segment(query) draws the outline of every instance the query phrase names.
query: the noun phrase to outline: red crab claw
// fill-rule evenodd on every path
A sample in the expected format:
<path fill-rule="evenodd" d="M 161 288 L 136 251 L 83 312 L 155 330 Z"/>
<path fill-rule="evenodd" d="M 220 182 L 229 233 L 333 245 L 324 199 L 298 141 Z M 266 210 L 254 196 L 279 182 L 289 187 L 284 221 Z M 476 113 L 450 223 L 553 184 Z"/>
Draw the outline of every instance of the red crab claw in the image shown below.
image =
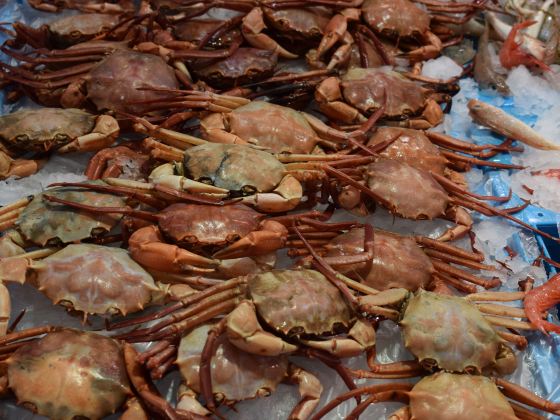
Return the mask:
<path fill-rule="evenodd" d="M 548 332 L 554 332 L 560 334 L 560 326 L 544 320 L 541 318 L 547 309 L 559 303 L 560 303 L 560 273 L 551 278 L 544 284 L 527 292 L 524 301 L 524 305 L 529 321 L 537 328 L 544 333 L 548 335 Z"/>
<path fill-rule="evenodd" d="M 511 30 L 500 51 L 499 56 L 502 66 L 509 69 L 519 65 L 536 66 L 540 68 L 544 71 L 551 71 L 550 67 L 546 64 L 532 55 L 523 51 L 520 44 L 515 41 L 517 34 L 520 30 L 533 25 L 537 21 L 529 20 L 514 25 Z"/>

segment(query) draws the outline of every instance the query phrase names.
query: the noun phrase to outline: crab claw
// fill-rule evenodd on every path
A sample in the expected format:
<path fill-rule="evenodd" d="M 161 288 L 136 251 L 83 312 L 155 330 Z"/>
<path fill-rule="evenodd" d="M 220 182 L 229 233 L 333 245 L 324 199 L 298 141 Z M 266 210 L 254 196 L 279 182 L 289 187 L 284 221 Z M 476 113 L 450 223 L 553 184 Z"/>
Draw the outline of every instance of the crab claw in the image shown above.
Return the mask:
<path fill-rule="evenodd" d="M 262 230 L 252 232 L 229 246 L 215 253 L 212 258 L 225 259 L 239 258 L 249 256 L 264 255 L 277 250 L 283 247 L 287 240 L 288 232 L 285 226 L 275 221 L 263 221 L 261 228 Z"/>
<path fill-rule="evenodd" d="M 510 69 L 519 65 L 536 66 L 545 71 L 550 71 L 550 67 L 542 61 L 521 49 L 521 44 L 517 43 L 515 39 L 519 31 L 536 23 L 536 21 L 529 20 L 514 25 L 508 35 L 499 54 L 500 61 L 503 67 Z"/>
<path fill-rule="evenodd" d="M 261 9 L 257 7 L 252 10 L 243 18 L 242 31 L 245 40 L 254 47 L 267 50 L 272 50 L 282 57 L 292 59 L 296 58 L 299 56 L 288 51 L 267 35 L 261 32 L 266 28 L 263 17 L 263 13 Z"/>
<path fill-rule="evenodd" d="M 560 303 L 560 273 L 551 278 L 544 284 L 527 292 L 524 301 L 524 305 L 527 316 L 532 325 L 534 326 L 544 333 L 553 332 L 560 334 L 560 326 L 544 320 L 542 319 L 543 315 L 547 309 L 559 303 Z"/>

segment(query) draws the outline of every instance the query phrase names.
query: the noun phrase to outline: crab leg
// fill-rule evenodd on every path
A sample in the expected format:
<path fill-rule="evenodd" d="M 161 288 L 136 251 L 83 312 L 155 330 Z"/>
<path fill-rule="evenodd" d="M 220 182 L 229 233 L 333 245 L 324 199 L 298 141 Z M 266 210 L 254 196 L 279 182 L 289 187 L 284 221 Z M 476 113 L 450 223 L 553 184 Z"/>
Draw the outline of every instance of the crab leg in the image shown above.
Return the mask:
<path fill-rule="evenodd" d="M 296 406 L 292 410 L 289 416 L 290 419 L 299 420 L 303 420 L 308 418 L 314 410 L 318 404 L 323 390 L 323 388 L 320 382 L 315 376 L 303 369 L 293 364 L 290 364 L 286 381 L 299 386 L 300 400 Z"/>
<path fill-rule="evenodd" d="M 410 361 L 403 361 L 384 364 L 368 364 L 369 370 L 350 370 L 353 376 L 360 379 L 396 379 L 416 377 L 421 375 L 426 371 L 417 360 L 412 360 Z"/>
<path fill-rule="evenodd" d="M 498 278 L 494 278 L 490 280 L 482 279 L 464 271 L 438 260 L 432 258 L 432 263 L 435 269 L 439 271 L 470 282 L 477 285 L 481 286 L 487 289 L 492 288 L 499 286 L 501 282 Z"/>
<path fill-rule="evenodd" d="M 471 284 L 466 283 L 461 280 L 443 273 L 437 273 L 433 276 L 435 280 L 441 279 L 444 283 L 448 283 L 458 290 L 465 293 L 475 293 L 477 290 L 476 286 Z"/>
<path fill-rule="evenodd" d="M 226 318 L 226 330 L 230 342 L 241 350 L 258 355 L 275 356 L 296 351 L 297 347 L 264 330 L 260 324 L 257 318 L 254 305 L 251 301 L 245 300 L 240 303 Z"/>
<path fill-rule="evenodd" d="M 508 397 L 527 405 L 544 411 L 556 414 L 560 414 L 560 403 L 555 403 L 539 397 L 533 393 L 522 387 L 500 378 L 492 378 L 496 385 L 501 388 L 503 393 Z"/>
<path fill-rule="evenodd" d="M 347 400 L 363 394 L 373 394 L 378 395 L 382 393 L 389 399 L 394 399 L 394 395 L 401 395 L 406 396 L 408 391 L 412 390 L 414 384 L 408 383 L 394 383 L 390 384 L 379 384 L 366 386 L 353 390 L 352 390 L 340 395 L 328 403 L 309 420 L 321 420 L 323 417 L 337 406 Z M 388 391 L 391 391 L 391 397 L 389 398 Z"/>
<path fill-rule="evenodd" d="M 468 259 L 477 262 L 483 262 L 485 258 L 483 254 L 476 253 L 467 251 L 447 243 L 443 243 L 440 241 L 436 240 L 426 237 L 420 236 L 416 236 L 415 239 L 417 243 L 426 247 L 465 259 Z"/>
<path fill-rule="evenodd" d="M 154 313 L 139 317 L 118 322 L 108 326 L 109 330 L 119 329 L 132 326 L 143 323 L 162 318 L 174 312 L 195 304 L 212 296 L 231 289 L 234 289 L 236 294 L 240 293 L 238 289 L 240 285 L 244 284 L 247 281 L 242 277 L 223 282 L 215 286 L 210 287 L 205 290 L 187 297 L 166 308 Z"/>
<path fill-rule="evenodd" d="M 375 329 L 366 320 L 358 319 L 348 333 L 349 338 L 335 338 L 321 341 L 307 340 L 302 340 L 302 342 L 308 346 L 316 349 L 325 351 L 337 357 L 350 357 L 357 356 L 375 346 Z"/>
<path fill-rule="evenodd" d="M 267 35 L 262 32 L 266 27 L 263 17 L 263 13 L 260 7 L 255 7 L 242 19 L 242 33 L 246 41 L 253 47 L 277 52 L 280 57 L 291 59 L 297 58 L 298 56 L 288 51 Z"/>

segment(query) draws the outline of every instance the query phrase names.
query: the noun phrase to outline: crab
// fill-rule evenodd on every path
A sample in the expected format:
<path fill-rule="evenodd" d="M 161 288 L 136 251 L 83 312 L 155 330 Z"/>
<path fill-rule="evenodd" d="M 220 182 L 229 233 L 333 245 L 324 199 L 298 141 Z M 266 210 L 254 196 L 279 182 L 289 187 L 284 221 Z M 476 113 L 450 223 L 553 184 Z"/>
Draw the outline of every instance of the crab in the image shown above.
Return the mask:
<path fill-rule="evenodd" d="M 27 44 L 34 48 L 64 48 L 85 41 L 90 40 L 113 29 L 121 20 L 120 15 L 96 13 L 89 13 L 64 17 L 43 25 L 38 28 L 33 28 L 18 22 L 14 23 L 13 26 L 16 36 L 13 40 L 8 40 L 8 45 L 14 45 Z M 112 36 L 122 36 L 121 32 L 125 28 L 121 28 L 121 31 L 114 32 Z"/>
<path fill-rule="evenodd" d="M 110 415 L 127 404 L 122 418 L 148 418 L 143 407 L 149 407 L 150 414 L 167 418 L 187 418 L 187 413 L 176 413 L 162 397 L 144 375 L 141 368 L 136 361 L 137 353 L 132 346 L 95 333 L 55 327 L 45 326 L 10 334 L 2 338 L 3 351 L 10 356 L 1 362 L 5 370 L 2 391 L 11 390 L 15 395 L 19 404 L 41 415 L 59 419 L 87 418 L 96 419 Z M 136 394 L 150 403 L 145 405 L 140 405 L 138 399 L 131 398 Z M 32 338 L 42 334 L 47 334 L 38 339 Z M 28 337 L 32 340 L 22 341 Z"/>
<path fill-rule="evenodd" d="M 253 144 L 275 153 L 307 154 L 318 151 L 317 146 L 323 146 L 334 150 L 342 148 L 348 137 L 347 133 L 337 132 L 312 115 L 294 110 L 290 108 L 261 101 L 253 101 L 228 113 L 214 113 L 201 119 L 201 131 L 204 138 L 213 142 L 231 144 Z M 290 130 L 282 130 L 281 127 L 290 127 Z"/>
<path fill-rule="evenodd" d="M 41 11 L 56 13 L 66 9 L 76 9 L 85 12 L 94 12 L 120 14 L 124 12 L 133 12 L 135 9 L 133 0 L 106 1 L 102 0 L 28 0 L 29 5 Z"/>
<path fill-rule="evenodd" d="M 0 180 L 13 176 L 24 177 L 34 173 L 40 168 L 40 160 L 21 159 L 16 156 L 30 153 L 41 154 L 52 151 L 63 153 L 77 151 L 90 151 L 102 149 L 111 145 L 116 139 L 119 133 L 119 125 L 113 117 L 106 115 L 95 116 L 77 109 L 39 108 L 41 109 L 25 109 L 0 117 L 0 172 Z"/>
<path fill-rule="evenodd" d="M 494 167 L 505 169 L 523 169 L 518 165 L 512 165 L 480 159 L 481 157 L 486 158 L 493 157 L 500 151 L 519 151 L 523 149 L 511 146 L 507 142 L 500 145 L 477 145 L 440 133 L 395 127 L 378 127 L 365 146 L 376 148 L 380 156 L 401 161 L 415 168 L 426 171 L 430 171 L 441 176 L 445 176 L 461 185 L 466 184 L 453 169 L 464 171 L 470 169 L 470 165 Z M 387 143 L 387 146 L 380 151 L 376 146 Z"/>
<path fill-rule="evenodd" d="M 279 383 L 286 383 L 298 385 L 301 397 L 300 401 L 293 409 L 290 415 L 292 419 L 307 419 L 318 403 L 322 390 L 322 386 L 316 377 L 310 373 L 290 362 L 286 355 L 272 356 L 255 355 L 245 352 L 232 345 L 224 334 L 219 334 L 214 345 L 214 353 L 211 358 L 211 373 L 212 393 L 219 402 L 227 406 L 232 406 L 239 401 L 267 396 L 274 392 Z M 210 331 L 217 328 L 216 324 L 205 324 L 196 328 L 182 338 L 178 350 L 178 354 L 175 362 L 179 368 L 184 384 L 180 387 L 177 408 L 205 416 L 211 413 L 196 400 L 196 395 L 202 393 L 200 375 L 204 372 L 201 368 L 201 356 Z M 236 378 L 235 382 L 231 381 L 232 376 Z"/>
<path fill-rule="evenodd" d="M 368 385 L 341 395 L 332 400 L 313 416 L 311 420 L 319 420 L 342 402 L 362 394 L 371 395 L 351 412 L 350 417 L 356 418 L 371 404 L 390 400 L 407 401 L 409 405 L 398 410 L 389 417 L 392 420 L 420 420 L 436 418 L 443 420 L 468 420 L 474 418 L 485 420 L 491 420 L 497 418 L 509 420 L 543 418 L 525 407 L 524 405 L 555 414 L 559 413 L 560 405 L 539 397 L 526 389 L 500 378 L 438 372 L 436 374 L 424 377 L 417 384 L 405 383 L 397 383 Z M 509 401 L 507 397 L 517 402 Z"/>
<path fill-rule="evenodd" d="M 231 56 L 218 61 L 214 60 L 192 60 L 190 67 L 191 71 L 198 79 L 202 80 L 215 88 L 229 88 L 258 81 L 273 75 L 278 61 L 278 55 L 273 51 L 251 48 L 241 48 L 237 49 Z"/>
<path fill-rule="evenodd" d="M 334 168 L 335 164 L 325 165 L 323 170 L 347 185 L 333 194 L 335 199 L 342 208 L 356 211 L 362 214 L 367 211 L 360 194 L 370 198 L 398 216 L 415 220 L 441 218 L 451 220 L 456 224 L 445 231 L 438 239 L 444 241 L 454 240 L 468 233 L 472 224 L 472 218 L 466 209 L 470 209 L 488 216 L 497 216 L 508 219 L 527 229 L 540 234 L 554 241 L 559 240 L 509 214 L 524 208 L 528 204 L 508 209 L 501 209 L 488 205 L 484 200 L 504 201 L 505 197 L 483 196 L 471 192 L 454 182 L 441 175 L 415 168 L 403 162 L 383 157 L 371 156 L 355 159 L 353 168 L 340 170 Z M 344 164 L 349 166 L 352 162 L 349 158 Z M 367 166 L 358 166 L 365 163 Z"/>
<path fill-rule="evenodd" d="M 375 230 L 373 244 L 375 257 L 370 261 L 345 265 L 345 258 L 364 253 L 365 227 L 354 227 L 349 230 L 331 239 L 314 239 L 317 234 L 312 229 L 302 233 L 306 238 L 313 239 L 316 251 L 322 255 L 324 260 L 341 273 L 374 289 L 383 290 L 394 288 L 402 288 L 412 291 L 423 289 L 441 289 L 442 283 L 451 285 L 462 291 L 472 293 L 476 292 L 476 285 L 486 288 L 498 287 L 501 283 L 497 278 L 489 279 L 481 278 L 470 272 L 460 269 L 455 265 L 462 265 L 470 269 L 491 270 L 496 268 L 481 263 L 484 259 L 483 255 L 466 251 L 452 245 L 421 236 L 409 237 L 377 229 Z M 294 256 L 300 256 L 309 252 L 304 248 L 298 248 L 304 244 L 292 243 L 296 248 L 292 248 L 289 253 Z"/>
<path fill-rule="evenodd" d="M 321 111 L 330 118 L 347 123 L 362 122 L 367 120 L 366 116 L 376 112 L 384 106 L 383 117 L 387 120 L 397 121 L 399 125 L 414 128 L 429 128 L 440 123 L 443 118 L 443 112 L 437 101 L 448 100 L 445 96 L 431 91 L 423 87 L 419 84 L 406 78 L 397 72 L 383 68 L 351 68 L 341 78 L 333 77 L 327 78 L 320 83 L 315 92 L 315 98 Z"/>
<path fill-rule="evenodd" d="M 517 366 L 517 362 L 514 352 L 505 342 L 510 341 L 522 349 L 528 344 L 524 336 L 496 329 L 498 327 L 528 330 L 535 329 L 530 323 L 507 318 L 526 318 L 525 309 L 502 305 L 483 303 L 473 304 L 478 301 L 512 301 L 524 298 L 524 292 L 484 292 L 461 297 L 430 292 L 420 289 L 416 293 L 405 295 L 403 308 L 395 318 L 401 327 L 405 345 L 415 358 L 414 360 L 384 364 L 375 364 L 372 357 L 368 364 L 370 370 L 354 370 L 354 375 L 358 377 L 373 378 L 390 376 L 405 377 L 417 376 L 420 371 L 446 370 L 445 371 L 475 374 L 495 372 L 502 375 L 513 373 Z M 390 292 L 382 292 L 376 297 L 382 301 L 384 294 L 389 294 L 389 299 L 393 299 L 397 289 Z"/>
<path fill-rule="evenodd" d="M 84 63 L 58 70 L 38 71 L 38 75 L 18 67 L 10 67 L 2 72 L 3 77 L 21 87 L 36 101 L 49 105 L 61 105 L 66 108 L 89 106 L 98 110 L 110 110 L 123 113 L 142 114 L 171 108 L 173 104 L 160 100 L 168 97 L 170 92 L 175 92 L 172 102 L 178 98 L 176 92 L 179 87 L 179 82 L 176 75 L 180 75 L 179 71 L 175 72 L 162 58 L 156 55 L 138 52 L 127 49 L 104 44 L 68 51 L 65 57 L 79 56 L 84 53 L 104 54 L 108 50 L 110 54 L 101 59 L 96 54 L 92 63 Z M 185 99 L 179 98 L 184 105 L 186 100 L 190 107 L 208 109 L 212 110 L 211 103 L 221 96 L 208 93 L 187 91 L 192 94 Z M 226 104 L 237 101 L 247 103 L 244 98 L 227 98 Z M 223 111 L 230 108 L 218 106 L 215 110 Z M 27 88 L 34 88 L 28 92 Z M 225 103 L 219 99 L 218 103 Z"/>
<path fill-rule="evenodd" d="M 269 213 L 290 211 L 300 204 L 303 194 L 303 188 L 300 182 L 294 177 L 293 172 L 273 155 L 244 145 L 211 143 L 184 135 L 183 140 L 190 142 L 196 139 L 197 147 L 188 142 L 188 147 L 185 151 L 153 141 L 154 149 L 151 154 L 156 158 L 174 161 L 155 168 L 149 176 L 150 183 L 136 182 L 122 179 L 108 178 L 107 181 L 114 185 L 134 188 L 148 191 L 159 185 L 190 193 L 200 194 L 220 199 L 227 198 L 240 198 L 241 202 L 254 207 L 259 211 Z M 179 133 L 171 132 L 175 140 Z M 255 167 L 262 168 L 255 172 Z"/>
<path fill-rule="evenodd" d="M 163 320 L 150 327 L 137 329 L 120 334 L 119 338 L 134 341 L 169 340 L 199 325 L 206 320 L 221 313 L 227 314 L 224 323 L 225 332 L 231 344 L 246 352 L 263 356 L 276 356 L 295 352 L 302 345 L 327 352 L 337 357 L 349 357 L 357 355 L 375 346 L 375 330 L 369 322 L 358 317 L 337 288 L 330 283 L 325 276 L 314 270 L 296 270 L 276 270 L 234 278 L 189 297 L 161 311 L 132 320 L 126 320 L 112 324 L 111 329 L 122 328 L 163 317 Z M 266 331 L 261 325 L 261 321 L 266 324 Z"/>
<path fill-rule="evenodd" d="M 43 249 L 47 252 L 35 251 L 13 257 L 0 259 L 0 281 L 4 282 L 8 281 L 21 283 L 30 282 L 56 304 L 61 304 L 70 310 L 83 313 L 85 319 L 89 314 L 106 315 L 125 315 L 143 310 L 145 306 L 156 303 L 163 303 L 165 299 L 173 300 L 195 291 L 187 285 L 176 284 L 172 285 L 156 282 L 153 277 L 132 259 L 126 250 L 92 244 L 71 244 L 61 249 Z M 39 253 L 41 258 L 47 255 L 44 259 L 37 259 Z"/>
<path fill-rule="evenodd" d="M 269 254 L 283 247 L 287 238 L 287 230 L 283 224 L 267 218 L 246 205 L 237 203 L 225 206 L 178 203 L 172 204 L 155 214 L 143 211 L 136 211 L 129 207 L 98 207 L 46 195 L 47 200 L 92 213 L 126 214 L 135 218 L 144 219 L 158 224 L 142 227 L 134 232 L 128 240 L 129 249 L 133 258 L 143 266 L 156 270 L 175 273 L 181 273 L 187 270 L 193 265 L 205 268 L 215 267 L 217 263 L 214 258 L 231 259 Z M 173 244 L 166 243 L 164 238 L 170 240 Z M 210 255 L 213 259 L 204 256 Z"/>
<path fill-rule="evenodd" d="M 0 229 L 5 233 L 0 239 L 0 257 L 6 257 L 25 253 L 25 248 L 36 246 L 40 247 L 61 245 L 80 241 L 90 238 L 100 238 L 116 226 L 121 218 L 119 215 L 102 215 L 78 211 L 44 200 L 44 192 L 18 201 L 0 208 Z M 114 206 L 121 207 L 125 205 L 125 200 L 117 195 L 64 187 L 47 190 L 49 195 L 77 202 L 84 202 L 94 205 Z M 106 185 L 101 181 L 91 181 L 98 185 Z"/>

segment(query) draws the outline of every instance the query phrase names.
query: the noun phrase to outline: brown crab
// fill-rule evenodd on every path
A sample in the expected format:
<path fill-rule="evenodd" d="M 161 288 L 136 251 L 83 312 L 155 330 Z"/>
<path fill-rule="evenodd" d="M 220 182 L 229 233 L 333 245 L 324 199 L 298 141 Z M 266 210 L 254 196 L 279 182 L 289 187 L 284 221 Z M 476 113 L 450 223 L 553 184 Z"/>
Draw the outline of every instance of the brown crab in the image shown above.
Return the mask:
<path fill-rule="evenodd" d="M 106 315 L 124 315 L 142 310 L 147 306 L 154 303 L 163 303 L 165 299 L 175 299 L 180 296 L 184 296 L 194 290 L 186 285 L 172 285 L 156 282 L 151 275 L 131 259 L 127 251 L 122 249 L 91 244 L 71 244 L 61 249 L 45 249 L 40 258 L 50 253 L 46 258 L 38 259 L 37 251 L 0 260 L 0 282 L 10 281 L 19 283 L 30 282 L 56 304 L 60 304 L 72 311 L 82 312 L 86 318 L 88 314 Z"/>
<path fill-rule="evenodd" d="M 409 237 L 381 230 L 375 229 L 373 242 L 374 256 L 371 261 L 359 263 L 345 263 L 345 258 L 364 253 L 365 227 L 355 227 L 331 239 L 314 239 L 319 234 L 309 229 L 301 234 L 312 240 L 316 251 L 322 255 L 324 260 L 343 274 L 370 287 L 379 290 L 385 290 L 393 288 L 402 288 L 412 291 L 423 289 L 440 289 L 443 284 L 451 285 L 462 291 L 472 293 L 476 292 L 476 285 L 486 288 L 498 287 L 501 283 L 497 278 L 485 279 L 465 270 L 460 269 L 455 265 L 462 265 L 470 269 L 491 270 L 496 268 L 482 264 L 484 256 L 480 254 L 469 252 L 451 245 L 425 237 Z M 305 249 L 297 248 L 290 251 L 291 256 L 300 256 L 307 253 Z M 305 245 L 292 241 L 288 246 L 300 247 Z"/>
<path fill-rule="evenodd" d="M 128 341 L 144 341 L 170 339 L 221 313 L 228 314 L 223 324 L 230 342 L 241 350 L 258 355 L 276 356 L 296 351 L 301 344 L 342 357 L 348 357 L 359 354 L 373 346 L 375 341 L 375 331 L 369 322 L 358 318 L 336 287 L 319 272 L 311 270 L 274 270 L 268 272 L 235 278 L 207 289 L 157 313 L 132 320 L 127 320 L 113 324 L 110 328 L 121 328 L 161 317 L 167 317 L 151 327 L 139 329 L 120 335 Z M 273 333 L 263 329 L 259 319 L 266 323 Z"/>
<path fill-rule="evenodd" d="M 261 101 L 252 101 L 247 104 L 239 107 L 228 113 L 214 113 L 201 119 L 201 126 L 202 136 L 211 142 L 235 144 L 253 144 L 274 153 L 308 154 L 318 150 L 316 146 L 321 146 L 336 150 L 342 148 L 346 139 L 360 133 L 343 133 L 329 127 L 317 118 L 307 113 L 296 111 L 290 108 Z M 291 127 L 284 131 L 283 127 Z"/>
<path fill-rule="evenodd" d="M 158 224 L 143 227 L 135 231 L 128 240 L 129 249 L 132 256 L 139 263 L 149 268 L 161 271 L 179 273 L 186 271 L 194 264 L 207 268 L 216 266 L 217 262 L 206 257 L 226 259 L 265 255 L 283 247 L 287 238 L 287 231 L 283 224 L 272 220 L 267 220 L 264 215 L 243 204 L 233 204 L 226 206 L 176 203 L 162 209 L 156 214 L 144 211 L 138 211 L 128 207 L 99 207 L 65 200 L 52 196 L 44 196 L 48 200 L 93 213 L 119 213 L 147 220 Z M 173 243 L 166 243 L 166 239 Z"/>
<path fill-rule="evenodd" d="M 507 169 L 523 169 L 517 165 L 508 165 L 481 159 L 495 156 L 500 150 L 509 151 L 519 151 L 519 148 L 512 147 L 508 144 L 496 145 L 477 145 L 439 133 L 395 127 L 378 127 L 366 144 L 369 147 L 377 148 L 378 145 L 385 144 L 388 145 L 377 153 L 382 156 L 387 158 L 401 161 L 420 170 L 429 171 L 441 176 L 445 176 L 461 185 L 466 185 L 459 175 L 453 170 L 457 169 L 462 171 L 470 169 L 470 165 L 497 167 Z"/>
<path fill-rule="evenodd" d="M 216 338 L 214 353 L 211 358 L 211 376 L 212 392 L 217 401 L 227 406 L 232 406 L 239 401 L 267 396 L 274 392 L 279 383 L 283 382 L 298 385 L 301 397 L 300 401 L 290 414 L 291 419 L 307 419 L 318 403 L 323 388 L 315 376 L 290 362 L 285 355 L 271 356 L 255 355 L 241 350 L 231 344 L 225 335 L 221 334 Z M 196 396 L 202 392 L 200 377 L 201 371 L 201 356 L 209 333 L 216 325 L 206 324 L 196 328 L 181 339 L 176 360 L 184 382 L 179 392 L 177 409 L 208 416 L 210 412 L 197 401 Z M 230 380 L 235 377 L 235 381 Z"/>
<path fill-rule="evenodd" d="M 106 115 L 95 116 L 77 109 L 39 108 L 41 109 L 25 109 L 9 114 L 0 117 L 0 180 L 11 176 L 24 177 L 34 173 L 40 168 L 40 160 L 21 159 L 17 156 L 31 153 L 40 154 L 55 151 L 59 153 L 78 151 L 90 151 L 102 149 L 111 145 L 119 135 L 119 125 L 113 117 Z"/>
<path fill-rule="evenodd" d="M 354 168 L 340 170 L 333 168 L 337 164 L 325 165 L 324 170 L 347 185 L 334 193 L 335 200 L 344 208 L 349 210 L 354 209 L 361 213 L 367 210 L 362 201 L 361 194 L 368 197 L 398 216 L 415 220 L 441 218 L 450 220 L 457 223 L 438 238 L 446 241 L 463 236 L 470 230 L 472 219 L 466 209 L 474 210 L 488 216 L 498 216 L 508 219 L 525 228 L 556 241 L 559 240 L 509 214 L 518 211 L 526 205 L 509 209 L 501 209 L 488 205 L 484 200 L 504 201 L 507 197 L 482 196 L 471 192 L 454 182 L 441 175 L 415 168 L 401 161 L 373 156 L 363 158 L 356 158 Z M 351 160 L 347 159 L 343 165 L 350 165 Z M 367 166 L 358 166 L 365 163 Z"/>
<path fill-rule="evenodd" d="M 2 362 L 5 371 L 2 391 L 11 390 L 16 396 L 18 403 L 41 415 L 66 420 L 77 418 L 98 419 L 111 414 L 121 408 L 128 399 L 127 409 L 122 418 L 149 418 L 143 407 L 149 407 L 148 413 L 158 416 L 183 419 L 190 418 L 187 413 L 176 413 L 144 376 L 141 368 L 136 361 L 137 353 L 132 346 L 95 333 L 47 326 L 21 331 L 1 338 L 3 351 L 10 356 Z M 141 406 L 137 400 L 131 398 L 136 394 L 150 403 Z M 47 333 L 41 338 L 24 341 L 24 339 Z"/>
<path fill-rule="evenodd" d="M 340 77 L 330 77 L 322 81 L 316 89 L 315 98 L 322 112 L 333 119 L 347 123 L 362 122 L 367 120 L 366 116 L 370 115 L 384 106 L 383 117 L 388 120 L 396 120 L 401 125 L 416 128 L 428 128 L 439 124 L 443 117 L 443 112 L 437 101 L 448 99 L 423 87 L 419 84 L 406 78 L 397 72 L 383 68 L 353 68 Z"/>
<path fill-rule="evenodd" d="M 107 13 L 120 14 L 124 12 L 133 12 L 135 9 L 133 0 L 103 1 L 105 0 L 28 0 L 28 3 L 33 7 L 39 10 L 47 12 L 59 12 L 66 9 L 76 9 L 82 12 Z"/>
<path fill-rule="evenodd" d="M 67 57 L 87 53 L 103 54 L 109 49 L 109 55 L 94 55 L 94 61 L 79 64 L 59 70 L 37 70 L 38 74 L 24 70 L 20 67 L 10 67 L 2 72 L 3 77 L 21 87 L 35 100 L 46 105 L 61 105 L 65 107 L 82 107 L 87 104 L 98 110 L 109 110 L 135 114 L 168 109 L 173 105 L 162 100 L 168 97 L 170 92 L 175 92 L 179 87 L 178 74 L 161 58 L 156 55 L 137 52 L 123 48 L 102 44 L 104 45 L 84 46 L 83 48 L 69 51 Z M 186 91 L 193 94 L 184 99 L 180 98 L 182 104 L 187 103 L 189 107 L 211 109 L 214 96 L 208 93 Z M 229 108 L 220 106 L 214 109 L 221 111 Z M 233 100 L 228 98 L 227 102 L 220 102 L 229 105 Z M 242 103 L 246 103 L 245 99 L 237 98 Z M 30 92 L 27 88 L 34 88 Z"/>
<path fill-rule="evenodd" d="M 119 23 L 121 19 L 119 15 L 96 13 L 87 13 L 89 14 L 72 15 L 55 20 L 38 28 L 33 28 L 18 22 L 14 23 L 13 27 L 17 37 L 12 40 L 8 41 L 8 45 L 14 45 L 27 44 L 34 48 L 64 48 L 85 41 L 93 39 L 95 37 L 108 32 Z M 113 36 L 120 35 L 118 30 Z"/>
<path fill-rule="evenodd" d="M 362 394 L 370 395 L 363 403 L 358 405 L 350 414 L 350 418 L 356 418 L 372 403 L 395 400 L 408 402 L 408 406 L 398 410 L 389 417 L 390 420 L 425 420 L 436 418 L 443 420 L 468 420 L 474 418 L 485 420 L 492 420 L 496 418 L 512 420 L 517 419 L 540 419 L 544 418 L 525 407 L 524 405 L 558 415 L 560 408 L 559 404 L 539 397 L 528 390 L 503 379 L 469 375 L 440 372 L 423 378 L 417 384 L 399 383 L 368 385 L 338 396 L 315 414 L 311 420 L 319 420 L 342 402 Z M 509 401 L 506 397 L 510 398 L 515 401 Z"/>

